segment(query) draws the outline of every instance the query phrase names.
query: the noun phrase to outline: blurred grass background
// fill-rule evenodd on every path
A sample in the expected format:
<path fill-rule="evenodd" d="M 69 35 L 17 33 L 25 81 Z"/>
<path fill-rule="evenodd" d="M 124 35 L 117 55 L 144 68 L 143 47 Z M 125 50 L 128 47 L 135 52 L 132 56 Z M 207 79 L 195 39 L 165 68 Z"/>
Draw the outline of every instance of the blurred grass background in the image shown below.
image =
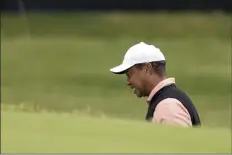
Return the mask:
<path fill-rule="evenodd" d="M 189 94 L 198 109 L 204 125 L 218 127 L 230 127 L 231 121 L 231 16 L 220 13 L 212 13 L 208 14 L 198 13 L 166 13 L 161 13 L 50 13 L 46 14 L 32 13 L 18 15 L 2 13 L 1 21 L 1 70 L 2 104 L 7 105 L 25 105 L 24 110 L 46 109 L 51 111 L 62 112 L 83 111 L 91 115 L 99 115 L 103 113 L 109 116 L 118 118 L 144 120 L 147 107 L 145 99 L 137 99 L 126 85 L 126 77 L 110 74 L 109 69 L 120 63 L 127 49 L 134 44 L 142 41 L 159 47 L 167 57 L 167 74 L 176 78 L 177 85 Z"/>

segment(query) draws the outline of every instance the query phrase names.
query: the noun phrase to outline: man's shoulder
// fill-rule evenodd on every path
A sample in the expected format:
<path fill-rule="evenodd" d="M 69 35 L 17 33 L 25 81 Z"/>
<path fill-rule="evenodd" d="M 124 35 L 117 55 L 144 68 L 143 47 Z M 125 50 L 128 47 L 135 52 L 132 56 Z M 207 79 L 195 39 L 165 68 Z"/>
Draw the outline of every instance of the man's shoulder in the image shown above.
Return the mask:
<path fill-rule="evenodd" d="M 190 96 L 187 92 L 187 91 L 184 90 L 179 87 L 175 84 L 173 84 L 173 86 L 166 90 L 167 91 L 163 93 L 164 97 L 166 98 L 170 97 L 168 98 L 174 98 L 178 100 L 182 99 L 186 99 L 191 100 Z"/>
<path fill-rule="evenodd" d="M 152 100 L 153 102 L 156 101 L 160 102 L 158 101 L 168 98 L 172 98 L 176 99 L 181 98 L 186 98 L 190 99 L 189 95 L 188 94 L 188 93 L 180 88 L 175 84 L 171 84 L 169 85 L 164 87 L 159 91 L 158 91 L 156 95 L 154 95 L 152 99 L 154 100 Z"/>
<path fill-rule="evenodd" d="M 155 107 L 161 104 L 159 103 L 166 104 L 177 104 L 178 106 L 185 107 L 188 105 L 186 104 L 193 104 L 192 100 L 191 99 L 186 92 L 185 92 L 179 88 L 174 84 L 173 84 L 169 86 L 168 86 L 162 90 L 157 95 L 153 97 L 150 103 L 150 107 L 154 109 L 157 108 Z"/>

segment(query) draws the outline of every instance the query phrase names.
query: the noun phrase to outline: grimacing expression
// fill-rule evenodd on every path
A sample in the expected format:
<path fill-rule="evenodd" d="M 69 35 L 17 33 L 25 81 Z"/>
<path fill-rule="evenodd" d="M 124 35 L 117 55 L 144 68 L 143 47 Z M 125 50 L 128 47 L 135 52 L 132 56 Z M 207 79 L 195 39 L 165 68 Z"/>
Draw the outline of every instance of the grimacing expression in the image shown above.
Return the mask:
<path fill-rule="evenodd" d="M 132 90 L 133 89 L 135 95 L 136 93 L 136 96 L 140 98 L 145 96 L 146 92 L 145 90 L 145 86 L 147 75 L 143 68 L 140 69 L 135 67 L 134 65 L 133 67 L 132 67 L 126 71 L 127 81 L 128 86 L 130 86 Z"/>

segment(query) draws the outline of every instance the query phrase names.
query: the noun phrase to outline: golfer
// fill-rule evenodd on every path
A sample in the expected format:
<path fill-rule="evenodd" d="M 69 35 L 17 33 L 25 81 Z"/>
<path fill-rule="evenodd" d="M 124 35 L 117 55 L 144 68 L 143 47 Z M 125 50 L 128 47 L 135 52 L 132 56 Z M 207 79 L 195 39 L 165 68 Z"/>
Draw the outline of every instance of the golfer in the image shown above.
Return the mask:
<path fill-rule="evenodd" d="M 129 87 L 133 90 L 137 97 L 147 97 L 148 111 L 147 109 L 146 120 L 149 121 L 160 124 L 184 126 L 197 126 L 201 124 L 199 116 L 197 111 L 194 105 L 189 97 L 183 91 L 179 89 L 175 83 L 175 78 L 169 77 L 171 78 L 166 78 L 165 68 L 166 62 L 165 57 L 158 47 L 151 45 L 149 45 L 143 42 L 138 43 L 129 48 L 124 57 L 123 61 L 120 65 L 110 69 L 110 71 L 116 74 L 125 74 L 127 77 L 127 83 Z"/>

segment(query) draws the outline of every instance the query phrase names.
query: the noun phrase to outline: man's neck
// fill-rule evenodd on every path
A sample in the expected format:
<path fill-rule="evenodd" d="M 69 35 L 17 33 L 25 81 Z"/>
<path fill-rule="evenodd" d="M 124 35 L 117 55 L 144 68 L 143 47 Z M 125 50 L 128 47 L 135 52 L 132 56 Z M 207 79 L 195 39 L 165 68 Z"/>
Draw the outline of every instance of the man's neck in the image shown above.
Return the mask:
<path fill-rule="evenodd" d="M 162 81 L 166 79 L 166 78 L 164 75 L 163 77 L 151 76 L 148 80 L 147 91 L 148 89 L 148 96 L 156 86 Z M 155 79 L 157 80 L 154 80 Z"/>

